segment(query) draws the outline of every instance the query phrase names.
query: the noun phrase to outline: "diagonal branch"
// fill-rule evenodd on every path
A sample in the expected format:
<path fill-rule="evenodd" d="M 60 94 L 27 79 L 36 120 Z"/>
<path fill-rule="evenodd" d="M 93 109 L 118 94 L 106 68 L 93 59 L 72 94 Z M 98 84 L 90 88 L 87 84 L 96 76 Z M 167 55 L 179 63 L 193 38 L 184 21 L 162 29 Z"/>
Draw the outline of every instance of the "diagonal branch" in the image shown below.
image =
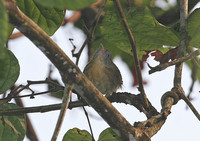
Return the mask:
<path fill-rule="evenodd" d="M 58 46 L 43 30 L 19 10 L 16 4 L 16 0 L 3 0 L 9 17 L 9 22 L 15 27 L 19 30 L 34 43 L 57 68 L 61 75 L 62 79 L 65 84 L 69 84 L 69 81 L 74 84 L 74 88 L 83 99 L 94 108 L 101 117 L 120 135 L 123 140 L 129 140 L 129 137 L 133 137 L 136 140 L 141 140 L 146 141 L 150 140 L 148 136 L 141 130 L 134 128 L 117 110 L 102 94 L 87 78 L 73 62 L 69 58 Z"/>
<path fill-rule="evenodd" d="M 139 84 L 139 91 L 140 91 L 144 101 L 145 106 L 148 107 L 149 107 L 149 103 L 144 90 L 143 82 L 140 66 L 139 60 L 137 55 L 136 44 L 135 40 L 129 27 L 125 16 L 124 14 L 120 3 L 119 0 L 114 0 L 114 2 L 119 13 L 122 20 L 122 22 L 125 28 L 128 35 L 129 41 L 131 45 L 135 64 L 136 70 L 137 75 Z"/>

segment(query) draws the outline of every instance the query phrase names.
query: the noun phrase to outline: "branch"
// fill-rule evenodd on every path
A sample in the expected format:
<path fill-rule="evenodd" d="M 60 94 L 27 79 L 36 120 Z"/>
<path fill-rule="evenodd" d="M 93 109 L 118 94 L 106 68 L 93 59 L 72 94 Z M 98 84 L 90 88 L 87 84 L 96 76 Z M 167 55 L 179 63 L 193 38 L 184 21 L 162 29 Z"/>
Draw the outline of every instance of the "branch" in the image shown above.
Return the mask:
<path fill-rule="evenodd" d="M 119 13 L 122 20 L 122 22 L 125 28 L 128 35 L 129 41 L 131 45 L 135 64 L 137 76 L 139 84 L 139 90 L 141 93 L 142 98 L 143 96 L 143 102 L 147 108 L 148 106 L 149 108 L 149 103 L 144 90 L 142 76 L 141 72 L 140 65 L 137 55 L 136 45 L 135 40 L 129 27 L 125 16 L 124 14 L 120 3 L 119 0 L 114 0 L 115 5 Z"/>
<path fill-rule="evenodd" d="M 151 74 L 158 71 L 161 71 L 173 65 L 179 64 L 184 62 L 190 59 L 193 59 L 194 56 L 196 56 L 200 55 L 200 49 L 199 49 L 195 51 L 186 56 L 180 58 L 173 61 L 161 64 L 155 67 L 151 67 L 150 72 L 149 70 L 149 74 Z"/>
<path fill-rule="evenodd" d="M 180 41 L 178 49 L 177 59 L 178 59 L 184 56 L 184 51 L 185 53 L 187 46 L 188 48 L 188 38 L 189 40 L 188 35 L 187 25 L 188 9 L 188 0 L 180 0 Z M 184 63 L 180 63 L 176 65 L 175 68 L 174 86 L 175 87 L 181 87 L 182 68 L 183 64 Z"/>
<path fill-rule="evenodd" d="M 61 105 L 61 109 L 57 122 L 56 127 L 53 134 L 51 141 L 56 141 L 58 135 L 63 121 L 64 119 L 65 114 L 69 104 L 69 100 L 71 96 L 73 87 L 73 85 L 71 85 L 67 84 L 65 87 L 63 98 L 63 101 Z"/>
<path fill-rule="evenodd" d="M 141 112 L 145 113 L 147 116 L 148 117 L 154 116 L 158 114 L 158 113 L 154 107 L 153 106 L 149 106 L 151 107 L 147 109 L 146 110 L 142 103 L 142 100 L 139 94 L 137 95 L 124 92 L 122 93 L 114 93 L 109 97 L 108 98 L 109 101 L 113 103 L 115 102 L 118 103 L 122 103 L 134 106 Z M 56 104 L 52 105 L 40 106 L 34 107 L 18 108 L 16 109 L 0 110 L 0 115 L 12 115 L 17 114 L 32 113 L 39 112 L 44 113 L 42 112 L 47 112 L 55 110 L 59 110 L 61 108 L 61 104 Z M 88 104 L 81 101 L 73 101 L 75 102 L 70 102 L 69 105 L 68 109 L 71 109 L 84 106 L 88 106 Z"/>
<path fill-rule="evenodd" d="M 20 85 L 17 87 L 16 87 L 12 90 L 11 91 L 8 95 L 7 97 L 0 99 L 0 104 L 4 103 L 8 103 L 6 102 L 11 101 L 12 98 L 18 99 L 19 98 L 27 97 L 34 98 L 34 96 L 45 94 L 53 92 L 56 92 L 64 90 L 64 87 L 59 85 L 60 84 L 55 83 L 49 79 L 47 77 L 47 79 L 43 81 L 44 80 L 40 81 L 27 81 L 28 84 L 24 86 L 25 85 Z M 51 85 L 54 89 L 47 91 L 36 93 L 31 89 L 30 88 L 29 89 L 30 85 L 34 85 L 37 84 L 46 84 Z M 23 95 L 18 96 L 18 94 L 24 90 L 26 89 L 28 89 L 33 93 L 29 94 Z"/>
<path fill-rule="evenodd" d="M 200 115 L 196 109 L 193 105 L 185 94 L 185 93 L 182 88 L 179 88 L 178 91 L 180 96 L 186 103 L 192 111 L 194 114 L 198 119 L 200 122 Z"/>
<path fill-rule="evenodd" d="M 178 59 L 184 56 L 184 53 L 188 47 L 188 39 L 189 41 L 188 34 L 187 24 L 188 10 L 188 0 L 180 0 L 180 42 L 178 50 L 178 54 L 177 57 Z M 176 64 L 175 69 L 174 85 L 174 89 L 177 89 L 179 92 L 180 97 L 186 102 L 197 118 L 200 120 L 200 115 L 190 101 L 185 94 L 185 93 L 182 88 L 181 83 L 182 71 L 182 67 L 183 63 L 178 63 L 180 64 Z"/>
<path fill-rule="evenodd" d="M 63 81 L 66 85 L 70 82 L 74 83 L 74 88 L 85 101 L 92 106 L 107 123 L 116 131 L 123 140 L 129 140 L 130 136 L 135 138 L 137 140 L 150 140 L 148 136 L 141 130 L 134 128 L 112 105 L 92 83 L 87 78 L 73 62 L 69 58 L 58 46 L 46 33 L 31 20 L 19 10 L 16 4 L 16 0 L 3 0 L 9 17 L 9 22 L 15 27 L 19 30 L 35 44 L 48 58 L 52 63 L 56 66 L 60 73 Z"/>
<path fill-rule="evenodd" d="M 138 122 L 134 124 L 134 126 L 140 129 L 142 129 L 146 132 L 149 137 L 151 137 L 157 133 L 163 125 L 165 122 L 168 116 L 171 112 L 170 111 L 172 107 L 172 105 L 175 105 L 179 100 L 179 96 L 175 90 L 174 90 L 167 92 L 162 96 L 161 101 L 162 108 L 161 113 L 155 116 L 154 116 L 147 120 L 142 122 Z"/>

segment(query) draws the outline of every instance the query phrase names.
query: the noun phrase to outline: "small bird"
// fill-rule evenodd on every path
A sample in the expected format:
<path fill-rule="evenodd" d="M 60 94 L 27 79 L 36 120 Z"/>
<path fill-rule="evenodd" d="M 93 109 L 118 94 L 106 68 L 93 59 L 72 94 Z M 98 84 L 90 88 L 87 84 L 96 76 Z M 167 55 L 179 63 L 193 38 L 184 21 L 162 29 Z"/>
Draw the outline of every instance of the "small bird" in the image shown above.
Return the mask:
<path fill-rule="evenodd" d="M 104 96 L 108 97 L 111 96 L 114 91 L 115 93 L 117 89 L 121 87 L 122 83 L 122 77 L 120 72 L 116 65 L 113 63 L 111 55 L 109 51 L 101 44 L 100 45 L 99 49 L 97 49 L 94 55 L 91 60 L 86 66 L 83 72 L 88 78 L 98 89 L 102 94 L 107 94 Z"/>

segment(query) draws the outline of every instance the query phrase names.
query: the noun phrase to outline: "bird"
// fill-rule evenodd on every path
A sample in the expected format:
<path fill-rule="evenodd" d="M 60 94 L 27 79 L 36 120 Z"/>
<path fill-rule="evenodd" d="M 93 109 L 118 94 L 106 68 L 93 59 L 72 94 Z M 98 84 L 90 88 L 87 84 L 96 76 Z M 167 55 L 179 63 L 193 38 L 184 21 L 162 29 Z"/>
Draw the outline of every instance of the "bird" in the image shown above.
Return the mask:
<path fill-rule="evenodd" d="M 99 91 L 107 97 L 111 96 L 114 91 L 115 93 L 117 89 L 121 87 L 123 83 L 121 74 L 117 66 L 113 63 L 111 53 L 101 44 L 99 45 L 101 46 L 97 49 L 92 58 L 85 67 L 83 72 L 87 77 L 96 87 Z"/>

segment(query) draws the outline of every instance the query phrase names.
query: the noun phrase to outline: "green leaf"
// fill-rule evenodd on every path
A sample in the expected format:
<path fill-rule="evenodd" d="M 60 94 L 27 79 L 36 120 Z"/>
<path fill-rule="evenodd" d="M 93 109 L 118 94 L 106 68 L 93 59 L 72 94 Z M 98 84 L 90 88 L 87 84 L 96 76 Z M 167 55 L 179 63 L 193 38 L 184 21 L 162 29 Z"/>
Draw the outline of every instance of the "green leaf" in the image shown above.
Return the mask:
<path fill-rule="evenodd" d="M 195 9 L 189 17 L 188 20 L 188 33 L 190 37 L 190 40 L 189 45 L 193 46 L 194 47 L 200 48 L 200 17 L 199 19 L 200 15 L 200 8 L 196 9 Z"/>
<path fill-rule="evenodd" d="M 10 36 L 13 32 L 14 28 L 11 24 L 8 24 L 8 33 L 7 40 L 8 40 Z"/>
<path fill-rule="evenodd" d="M 17 0 L 18 7 L 19 7 L 21 11 L 22 11 L 37 24 L 49 35 L 53 35 L 60 26 L 63 20 L 64 16 L 64 11 L 62 9 L 52 8 L 47 8 L 36 3 L 35 2 L 34 0 Z"/>
<path fill-rule="evenodd" d="M 9 116 L 1 116 L 0 125 L 0 141 L 22 141 L 24 139 L 25 135 L 26 126 L 25 117 L 22 113 L 21 115 Z M 4 110 L 14 108 L 20 108 L 14 104 L 8 103 L 4 104 L 1 104 L 0 106 L 0 110 Z"/>
<path fill-rule="evenodd" d="M 12 52 L 4 48 L 5 55 L 3 59 L 2 57 L 0 60 L 0 79 L 1 77 L 0 82 L 0 93 L 3 93 L 8 89 L 13 86 L 13 85 L 16 81 L 19 75 L 20 68 L 19 65 L 18 61 Z"/>
<path fill-rule="evenodd" d="M 7 40 L 8 32 L 7 33 L 8 29 L 8 18 L 4 4 L 2 0 L 0 0 L 0 14 L 1 12 L 0 17 L 0 55 L 1 57 L 1 52 L 4 44 L 5 44 Z"/>
<path fill-rule="evenodd" d="M 69 10 L 79 10 L 92 4 L 93 3 L 94 3 L 98 0 L 34 0 L 38 3 L 44 6 L 51 7 L 61 8 L 65 8 Z"/>
<path fill-rule="evenodd" d="M 179 43 L 179 38 L 168 28 L 158 23 L 154 17 L 151 14 L 148 8 L 144 8 L 143 10 L 137 10 L 133 8 L 132 9 L 124 8 L 124 12 L 126 16 L 128 23 L 129 26 L 136 41 L 136 45 L 138 53 L 138 55 L 141 58 L 142 55 L 145 54 L 144 50 L 159 50 L 165 53 L 166 49 L 167 48 L 163 48 L 163 46 L 177 46 Z M 109 0 L 106 7 L 106 11 L 105 16 L 103 22 L 100 26 L 100 27 L 96 33 L 96 38 L 101 37 L 103 37 L 98 40 L 95 40 L 94 46 L 99 46 L 99 42 L 100 43 L 106 44 L 105 47 L 110 48 L 119 48 L 120 50 L 125 52 L 131 54 L 131 48 L 128 37 L 126 31 L 118 14 L 117 15 L 118 11 L 113 7 L 113 2 Z"/>
<path fill-rule="evenodd" d="M 99 140 L 97 141 L 122 141 L 120 138 L 111 128 L 108 128 L 103 131 L 101 133 L 99 137 Z"/>
<path fill-rule="evenodd" d="M 85 130 L 81 130 L 77 128 L 73 128 L 73 129 L 68 130 L 65 134 L 62 141 L 91 141 L 92 139 L 92 137 L 89 132 Z"/>

